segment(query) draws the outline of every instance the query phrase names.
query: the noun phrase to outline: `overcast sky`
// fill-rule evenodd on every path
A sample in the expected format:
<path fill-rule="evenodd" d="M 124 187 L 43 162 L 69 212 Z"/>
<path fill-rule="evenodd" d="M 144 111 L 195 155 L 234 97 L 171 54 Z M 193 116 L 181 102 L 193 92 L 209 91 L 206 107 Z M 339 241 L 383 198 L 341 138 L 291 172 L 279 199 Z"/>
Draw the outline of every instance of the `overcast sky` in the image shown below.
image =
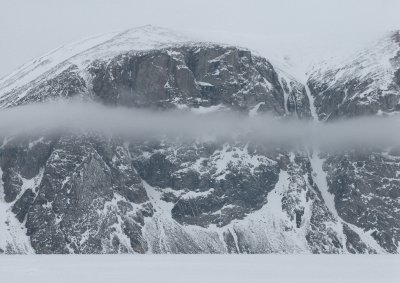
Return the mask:
<path fill-rule="evenodd" d="M 243 34 L 259 34 L 265 36 L 287 36 L 303 34 L 333 34 L 344 33 L 367 34 L 396 29 L 400 29 L 400 0 L 234 0 L 124 0 L 0 0 L 0 78 L 27 61 L 50 50 L 83 37 L 149 24 L 176 29 L 211 31 L 220 31 Z"/>

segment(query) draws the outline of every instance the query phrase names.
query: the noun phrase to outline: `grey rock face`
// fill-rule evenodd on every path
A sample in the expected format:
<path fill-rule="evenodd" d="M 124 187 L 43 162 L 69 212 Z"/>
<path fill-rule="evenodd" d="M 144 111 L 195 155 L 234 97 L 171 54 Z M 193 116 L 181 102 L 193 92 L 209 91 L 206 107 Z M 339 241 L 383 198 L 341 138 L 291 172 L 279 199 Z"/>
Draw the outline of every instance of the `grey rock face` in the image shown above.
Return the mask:
<path fill-rule="evenodd" d="M 399 95 L 400 87 L 398 77 L 400 66 L 400 49 L 399 30 L 383 39 L 375 46 L 359 54 L 353 59 L 339 65 L 330 66 L 329 63 L 326 68 L 317 69 L 311 74 L 307 83 L 314 98 L 318 116 L 320 120 L 333 120 L 341 118 L 345 118 L 390 113 L 400 110 L 399 101 L 400 97 Z"/>
<path fill-rule="evenodd" d="M 388 251 L 394 253 L 397 251 L 397 246 L 400 239 L 399 234 L 399 198 L 400 194 L 399 183 L 397 179 L 397 172 L 400 165 L 398 161 L 400 157 L 386 153 L 369 153 L 366 151 L 331 155 L 326 161 L 329 188 L 335 196 L 335 202 L 339 215 L 346 221 L 371 232 L 372 237 L 383 247 Z"/>
<path fill-rule="evenodd" d="M 200 106 L 207 107 L 220 104 L 236 110 L 246 111 L 262 102 L 259 111 L 265 112 L 269 111 L 276 115 L 284 115 L 284 101 L 283 90 L 278 80 L 278 76 L 271 64 L 264 59 L 253 55 L 248 51 L 230 47 L 224 47 L 215 45 L 205 46 L 198 46 L 194 45 L 168 49 L 138 53 L 130 53 L 118 56 L 109 62 L 96 62 L 88 68 L 93 77 L 93 91 L 96 97 L 109 104 L 125 105 L 138 107 L 169 108 L 183 105 L 196 108 Z"/>
<path fill-rule="evenodd" d="M 278 75 L 280 78 L 281 85 L 284 93 L 286 114 L 290 115 L 295 116 L 299 119 L 310 119 L 311 117 L 310 103 L 306 93 L 305 87 L 300 83 L 290 76 L 286 74 L 281 71 L 278 71 Z"/>
<path fill-rule="evenodd" d="M 244 145 L 220 145 L 196 143 L 190 144 L 164 143 L 162 147 L 157 147 L 149 152 L 134 147 L 132 152 L 142 152 L 142 156 L 133 156 L 135 166 L 143 179 L 152 186 L 171 189 L 163 198 L 175 204 L 172 209 L 172 217 L 181 224 L 198 225 L 206 227 L 212 223 L 220 227 L 226 225 L 235 219 L 242 219 L 250 212 L 260 209 L 265 202 L 269 191 L 273 189 L 278 179 L 279 168 L 278 164 L 267 157 L 269 153 L 261 154 L 252 152 Z"/>
<path fill-rule="evenodd" d="M 145 252 L 146 244 L 140 241 L 137 236 L 143 224 L 144 215 L 151 216 L 152 209 L 140 179 L 131 164 L 128 151 L 117 141 L 109 140 L 83 135 L 85 136 L 61 136 L 51 145 L 51 152 L 38 175 L 33 177 L 34 182 L 23 180 L 19 190 L 26 189 L 14 204 L 12 210 L 20 222 L 26 221 L 27 232 L 30 237 L 33 248 L 39 253 L 70 253 L 129 252 Z M 124 235 L 130 240 L 130 245 L 122 245 L 118 236 L 119 232 Z M 5 194 L 13 188 L 6 185 L 13 180 L 3 179 Z M 29 145 L 33 143 L 17 144 L 21 150 L 29 152 Z M 29 160 L 21 160 L 20 167 L 29 165 Z M 46 138 L 35 142 L 46 144 Z M 8 145 L 12 148 L 12 142 Z"/>

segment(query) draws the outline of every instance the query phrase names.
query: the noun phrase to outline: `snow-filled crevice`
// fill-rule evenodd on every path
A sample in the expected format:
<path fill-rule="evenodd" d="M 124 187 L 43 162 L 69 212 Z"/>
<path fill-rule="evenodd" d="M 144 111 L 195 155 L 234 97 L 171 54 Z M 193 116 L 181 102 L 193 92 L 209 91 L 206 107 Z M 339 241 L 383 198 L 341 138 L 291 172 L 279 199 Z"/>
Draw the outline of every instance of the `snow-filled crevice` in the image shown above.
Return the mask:
<path fill-rule="evenodd" d="M 278 182 L 268 196 L 267 203 L 260 209 L 249 214 L 243 219 L 238 219 L 222 227 L 211 224 L 206 227 L 202 227 L 194 225 L 184 225 L 179 223 L 172 218 L 171 211 L 174 205 L 172 202 L 167 202 L 162 199 L 162 190 L 143 182 L 154 211 L 154 216 L 145 218 L 145 224 L 143 228 L 143 237 L 148 244 L 148 253 L 194 253 L 228 253 L 228 247 L 223 235 L 230 233 L 233 238 L 235 249 L 242 253 L 310 253 L 306 238 L 308 223 L 302 224 L 300 228 L 295 228 L 292 221 L 282 207 L 282 199 L 290 184 L 290 175 L 285 171 L 281 171 Z M 306 209 L 304 217 L 309 218 L 310 211 Z"/>
<path fill-rule="evenodd" d="M 14 202 L 8 204 L 4 199 L 4 191 L 2 177 L 3 172 L 0 167 L 0 254 L 5 253 L 29 254 L 33 254 L 34 251 L 30 243 L 30 239 L 26 234 L 26 229 L 23 224 L 19 222 L 12 211 L 12 206 Z"/>
<path fill-rule="evenodd" d="M 329 192 L 329 187 L 327 181 L 327 173 L 323 169 L 324 159 L 320 158 L 319 151 L 315 149 L 312 154 L 309 158 L 313 174 L 313 179 L 318 188 L 327 207 L 330 212 L 334 217 L 337 221 L 336 227 L 335 227 L 337 231 L 342 238 L 343 242 L 346 238 L 343 231 L 343 224 L 347 224 L 350 228 L 358 234 L 363 242 L 378 253 L 387 253 L 376 241 L 370 234 L 359 227 L 345 221 L 340 217 L 335 205 L 335 195 Z M 342 242 L 343 246 L 346 247 L 346 243 Z"/>
<path fill-rule="evenodd" d="M 327 181 L 327 173 L 323 169 L 324 159 L 321 158 L 319 149 L 315 147 L 308 151 L 309 153 L 309 160 L 311 165 L 313 180 L 317 186 L 325 203 L 326 206 L 337 222 L 333 225 L 336 227 L 333 227 L 336 231 L 342 238 L 342 243 L 343 247 L 347 250 L 346 245 L 346 237 L 343 231 L 343 224 L 347 224 L 350 228 L 358 234 L 362 241 L 371 248 L 380 253 L 385 253 L 385 251 L 373 238 L 370 233 L 366 232 L 361 228 L 349 223 L 345 221 L 340 217 L 335 205 L 335 195 L 329 192 L 329 187 Z M 310 109 L 311 115 L 314 123 L 320 123 L 317 112 L 314 102 L 314 98 L 306 82 L 304 84 L 308 99 L 309 99 Z"/>
<path fill-rule="evenodd" d="M 310 106 L 310 110 L 311 114 L 312 117 L 315 122 L 318 122 L 319 120 L 316 108 L 314 102 L 314 98 L 307 84 L 307 82 L 304 83 L 306 93 L 309 101 Z"/>
<path fill-rule="evenodd" d="M 143 180 L 143 184 L 145 188 L 151 204 L 154 210 L 154 216 L 145 218 L 145 224 L 143 228 L 143 238 L 148 244 L 148 253 L 227 253 L 227 248 L 223 238 L 223 230 L 211 224 L 208 228 L 192 225 L 183 225 L 174 220 L 171 213 L 174 203 L 165 201 L 161 198 L 163 194 L 161 188 L 153 187 Z"/>

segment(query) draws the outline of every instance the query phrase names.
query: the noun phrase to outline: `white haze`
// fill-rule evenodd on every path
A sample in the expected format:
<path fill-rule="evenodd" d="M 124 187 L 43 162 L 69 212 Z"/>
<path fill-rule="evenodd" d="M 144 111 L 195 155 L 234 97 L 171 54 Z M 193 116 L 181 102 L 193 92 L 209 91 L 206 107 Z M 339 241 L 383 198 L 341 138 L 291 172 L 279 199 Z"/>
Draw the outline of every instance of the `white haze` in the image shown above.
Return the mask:
<path fill-rule="evenodd" d="M 275 51 L 279 55 L 283 52 L 295 57 L 295 62 L 303 65 L 308 62 L 310 50 L 314 56 L 322 50 L 334 51 L 350 44 L 370 38 L 374 34 L 381 34 L 389 30 L 400 29 L 400 18 L 398 14 L 400 7 L 400 0 L 201 0 L 115 0 L 111 1 L 103 0 L 0 0 L 0 77 L 8 74 L 14 69 L 41 54 L 65 44 L 87 37 L 112 31 L 118 31 L 149 24 L 178 30 L 182 29 L 207 35 L 204 39 L 241 45 L 258 51 L 268 58 L 275 56 Z"/>
<path fill-rule="evenodd" d="M 263 113 L 250 118 L 247 114 L 229 111 L 222 111 L 204 114 L 197 114 L 189 109 L 160 111 L 121 107 L 112 107 L 90 102 L 74 101 L 70 102 L 58 101 L 10 108 L 0 111 L 0 136 L 5 137 L 22 134 L 36 134 L 40 131 L 61 131 L 86 132 L 140 139 L 159 138 L 210 139 L 216 139 L 224 141 L 237 141 L 262 143 L 266 145 L 275 145 L 333 147 L 378 146 L 400 146 L 400 116 L 358 118 L 344 121 L 324 123 L 286 118 L 277 118 Z"/>

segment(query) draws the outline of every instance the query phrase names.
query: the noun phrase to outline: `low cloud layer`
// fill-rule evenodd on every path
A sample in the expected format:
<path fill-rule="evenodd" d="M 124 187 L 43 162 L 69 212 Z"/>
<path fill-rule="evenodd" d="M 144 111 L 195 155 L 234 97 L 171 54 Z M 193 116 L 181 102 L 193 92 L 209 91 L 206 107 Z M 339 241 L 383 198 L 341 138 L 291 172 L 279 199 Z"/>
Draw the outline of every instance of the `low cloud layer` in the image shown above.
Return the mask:
<path fill-rule="evenodd" d="M 279 119 L 266 115 L 259 115 L 252 117 L 243 114 L 226 111 L 210 113 L 203 115 L 194 113 L 189 110 L 182 111 L 156 111 L 119 107 L 108 107 L 100 104 L 80 102 L 52 102 L 16 107 L 0 111 L 0 137 L 21 134 L 32 134 L 42 130 L 49 131 L 61 129 L 71 131 L 87 131 L 110 135 L 115 135 L 127 138 L 143 138 L 180 137 L 190 139 L 207 138 L 227 140 L 237 139 L 246 142 L 256 142 L 277 145 L 332 147 L 379 146 L 400 146 L 400 118 L 396 116 L 384 117 L 362 118 L 337 122 L 325 123 L 318 123 L 310 121 L 301 121 L 290 119 Z"/>

